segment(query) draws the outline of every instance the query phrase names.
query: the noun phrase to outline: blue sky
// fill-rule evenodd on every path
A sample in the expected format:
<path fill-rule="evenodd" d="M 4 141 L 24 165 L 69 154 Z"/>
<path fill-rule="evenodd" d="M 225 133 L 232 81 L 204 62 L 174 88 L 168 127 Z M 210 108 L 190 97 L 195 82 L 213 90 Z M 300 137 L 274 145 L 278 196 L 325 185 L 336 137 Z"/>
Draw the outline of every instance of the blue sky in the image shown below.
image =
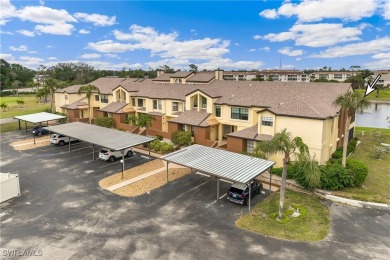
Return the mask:
<path fill-rule="evenodd" d="M 346 68 L 355 65 L 370 69 L 390 69 L 390 1 L 380 0 L 316 0 L 294 1 L 174 1 L 94 1 L 90 0 L 46 1 L 28 1 L 0 0 L 1 49 L 0 57 L 11 63 L 18 63 L 35 70 L 41 65 L 48 67 L 64 62 L 85 62 L 99 69 L 118 69 L 156 68 L 165 64 L 175 68 L 185 70 L 191 62 L 201 69 L 212 69 L 221 68 L 226 70 L 251 69 L 268 69 L 279 68 L 281 63 L 283 69 L 300 69 L 328 67 L 335 69 Z"/>

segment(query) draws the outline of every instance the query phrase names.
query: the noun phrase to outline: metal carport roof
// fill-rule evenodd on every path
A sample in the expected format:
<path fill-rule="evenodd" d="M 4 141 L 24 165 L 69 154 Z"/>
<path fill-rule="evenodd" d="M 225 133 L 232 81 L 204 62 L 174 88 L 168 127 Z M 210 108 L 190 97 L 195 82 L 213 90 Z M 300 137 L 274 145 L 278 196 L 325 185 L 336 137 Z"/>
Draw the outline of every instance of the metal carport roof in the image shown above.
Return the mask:
<path fill-rule="evenodd" d="M 275 163 L 275 162 L 232 152 L 195 144 L 188 147 L 161 157 L 159 158 L 167 161 L 167 177 L 168 175 L 168 163 L 174 163 L 194 169 L 201 172 L 209 174 L 217 178 L 217 200 L 219 200 L 219 180 L 224 179 L 229 181 L 243 183 L 249 186 L 252 180 L 256 177 L 272 167 Z M 251 189 L 249 189 L 249 201 L 248 206 L 250 212 L 251 202 Z M 270 175 L 270 186 L 271 184 L 271 173 Z"/>
<path fill-rule="evenodd" d="M 246 184 L 262 173 L 267 170 L 275 164 L 275 162 L 262 159 L 219 149 L 204 146 L 196 144 L 180 150 L 161 157 L 161 159 L 195 169 L 199 171 L 213 175 L 219 178 L 235 182 L 245 183 Z"/>
<path fill-rule="evenodd" d="M 56 120 L 62 119 L 67 117 L 65 116 L 44 112 L 39 112 L 41 113 L 37 113 L 20 116 L 14 116 L 14 118 L 20 120 L 36 124 L 39 123 Z"/>
<path fill-rule="evenodd" d="M 84 141 L 90 143 L 94 144 L 114 150 L 121 150 L 138 145 L 149 142 L 154 140 L 154 138 L 139 135 L 117 130 L 79 122 L 71 123 L 45 127 L 49 131 L 58 133 Z"/>

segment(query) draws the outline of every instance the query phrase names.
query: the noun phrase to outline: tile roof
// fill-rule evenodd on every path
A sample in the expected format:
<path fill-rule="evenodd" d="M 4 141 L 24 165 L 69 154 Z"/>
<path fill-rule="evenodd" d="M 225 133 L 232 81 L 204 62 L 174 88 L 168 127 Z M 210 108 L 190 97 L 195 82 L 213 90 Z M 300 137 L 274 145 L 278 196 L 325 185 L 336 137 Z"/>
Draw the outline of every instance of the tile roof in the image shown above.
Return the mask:
<path fill-rule="evenodd" d="M 258 133 L 258 126 L 257 124 L 253 126 L 239 131 L 228 134 L 228 136 L 241 138 L 246 139 L 261 141 L 265 141 L 273 139 L 271 135 L 259 134 Z"/>
<path fill-rule="evenodd" d="M 163 74 L 153 79 L 153 81 L 168 81 L 169 83 L 171 75 L 175 74 L 173 73 L 163 73 Z"/>
<path fill-rule="evenodd" d="M 70 104 L 66 104 L 60 107 L 63 108 L 70 109 L 72 110 L 79 109 L 80 106 L 84 106 L 89 105 L 87 104 L 89 103 L 82 101 L 87 99 L 86 97 L 82 97 L 82 98 Z"/>
<path fill-rule="evenodd" d="M 183 111 L 177 118 L 175 118 L 168 121 L 171 122 L 188 125 L 196 126 L 200 126 L 201 124 L 210 114 L 208 113 L 204 110 L 200 110 L 199 112 L 195 109 L 191 109 L 193 110 L 187 110 Z"/>
<path fill-rule="evenodd" d="M 189 71 L 178 71 L 176 72 L 172 75 L 171 76 L 171 77 L 176 78 L 186 78 L 195 72 Z"/>
<path fill-rule="evenodd" d="M 185 81 L 188 82 L 202 82 L 207 83 L 214 79 L 215 79 L 215 73 L 213 72 L 200 72 L 195 74 Z"/>
<path fill-rule="evenodd" d="M 161 116 L 165 115 L 165 113 L 157 112 L 150 112 L 147 114 L 155 116 Z"/>
<path fill-rule="evenodd" d="M 129 105 L 125 102 L 111 102 L 111 103 L 104 107 L 97 110 L 104 112 L 113 113 L 118 113 L 121 109 L 123 114 L 123 110 L 122 109 L 127 105 Z"/>

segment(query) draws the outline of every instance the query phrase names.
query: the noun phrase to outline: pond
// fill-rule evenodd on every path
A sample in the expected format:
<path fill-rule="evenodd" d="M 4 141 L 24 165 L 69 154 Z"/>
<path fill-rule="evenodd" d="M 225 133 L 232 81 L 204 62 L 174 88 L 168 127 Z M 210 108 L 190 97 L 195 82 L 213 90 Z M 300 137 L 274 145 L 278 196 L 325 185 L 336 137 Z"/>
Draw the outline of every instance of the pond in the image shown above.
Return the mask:
<path fill-rule="evenodd" d="M 365 108 L 362 113 L 359 111 L 357 111 L 356 116 L 356 126 L 369 127 L 384 128 L 388 128 L 388 124 L 386 120 L 387 117 L 390 117 L 390 104 L 388 103 L 370 103 L 369 107 Z"/>

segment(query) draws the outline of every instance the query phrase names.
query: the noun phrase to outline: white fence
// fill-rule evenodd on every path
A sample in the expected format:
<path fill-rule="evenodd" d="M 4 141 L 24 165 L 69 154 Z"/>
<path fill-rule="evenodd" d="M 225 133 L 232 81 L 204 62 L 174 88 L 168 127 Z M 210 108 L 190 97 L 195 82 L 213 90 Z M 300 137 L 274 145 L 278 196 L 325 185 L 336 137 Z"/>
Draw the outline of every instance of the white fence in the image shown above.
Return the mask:
<path fill-rule="evenodd" d="M 20 191 L 19 178 L 18 174 L 4 173 L 0 173 L 0 181 L 1 179 L 0 186 L 0 203 L 1 203 L 7 200 L 20 195 Z"/>

